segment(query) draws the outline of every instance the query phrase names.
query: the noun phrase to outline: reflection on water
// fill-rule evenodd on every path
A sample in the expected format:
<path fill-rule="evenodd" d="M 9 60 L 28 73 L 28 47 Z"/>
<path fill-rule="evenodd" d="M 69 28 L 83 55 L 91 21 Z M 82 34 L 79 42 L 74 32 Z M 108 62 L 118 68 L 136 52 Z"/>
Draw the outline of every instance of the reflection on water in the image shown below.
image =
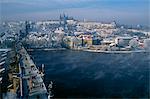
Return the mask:
<path fill-rule="evenodd" d="M 65 50 L 67 51 L 38 51 L 28 52 L 32 55 L 37 66 L 41 66 L 41 64 L 45 64 L 45 73 L 46 71 L 45 82 L 47 86 L 51 80 L 54 81 L 54 93 L 55 97 L 89 97 L 144 97 L 148 97 L 149 89 L 149 76 L 150 54 L 148 53 L 141 53 L 119 54 L 112 54 L 96 53 L 73 51 Z"/>

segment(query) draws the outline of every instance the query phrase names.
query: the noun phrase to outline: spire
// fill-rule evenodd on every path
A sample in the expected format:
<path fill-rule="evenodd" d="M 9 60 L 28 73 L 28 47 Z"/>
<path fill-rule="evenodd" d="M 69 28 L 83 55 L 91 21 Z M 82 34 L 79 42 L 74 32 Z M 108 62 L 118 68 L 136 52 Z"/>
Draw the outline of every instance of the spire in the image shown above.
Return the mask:
<path fill-rule="evenodd" d="M 62 18 L 61 13 L 60 15 L 60 21 Z"/>
<path fill-rule="evenodd" d="M 63 15 L 64 19 L 66 17 L 64 12 Z"/>

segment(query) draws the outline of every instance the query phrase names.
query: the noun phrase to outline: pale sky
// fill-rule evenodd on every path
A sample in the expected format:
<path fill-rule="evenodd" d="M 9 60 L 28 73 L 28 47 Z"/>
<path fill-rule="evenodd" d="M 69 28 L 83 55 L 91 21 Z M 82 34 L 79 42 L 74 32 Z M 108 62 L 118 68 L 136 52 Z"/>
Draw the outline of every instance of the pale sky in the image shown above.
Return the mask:
<path fill-rule="evenodd" d="M 81 20 L 85 19 L 87 20 L 98 21 L 109 22 L 115 20 L 120 23 L 123 24 L 129 24 L 134 25 L 136 24 L 149 25 L 150 19 L 149 21 L 150 13 L 150 0 L 0 0 L 0 12 L 1 20 L 43 20 L 58 19 L 61 13 L 65 13 L 76 18 L 77 19 Z"/>

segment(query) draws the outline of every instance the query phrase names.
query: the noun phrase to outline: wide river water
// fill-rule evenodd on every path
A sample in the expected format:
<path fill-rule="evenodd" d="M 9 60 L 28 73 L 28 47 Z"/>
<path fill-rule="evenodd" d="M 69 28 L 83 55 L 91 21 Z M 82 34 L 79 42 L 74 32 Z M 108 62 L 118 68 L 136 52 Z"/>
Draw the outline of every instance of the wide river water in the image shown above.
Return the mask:
<path fill-rule="evenodd" d="M 37 66 L 41 67 L 41 63 L 45 65 L 45 76 L 44 81 L 47 87 L 50 81 L 54 81 L 53 90 L 54 97 L 69 98 L 73 97 L 74 98 L 106 98 L 108 97 L 117 98 L 126 97 L 124 98 L 131 97 L 136 97 L 145 98 L 149 96 L 149 82 L 150 74 L 149 76 L 150 68 L 150 53 L 136 53 L 116 54 L 110 53 L 112 54 L 86 52 L 78 51 L 72 51 L 68 50 L 60 51 L 49 51 L 35 50 L 28 53 L 32 56 L 32 57 L 34 61 Z"/>

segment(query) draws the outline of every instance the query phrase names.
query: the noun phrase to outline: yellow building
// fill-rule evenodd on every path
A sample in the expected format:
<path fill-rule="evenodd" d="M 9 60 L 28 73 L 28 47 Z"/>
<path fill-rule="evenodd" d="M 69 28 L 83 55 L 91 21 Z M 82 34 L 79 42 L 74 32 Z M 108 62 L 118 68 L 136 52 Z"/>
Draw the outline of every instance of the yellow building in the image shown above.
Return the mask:
<path fill-rule="evenodd" d="M 92 45 L 92 35 L 88 35 L 83 34 L 79 36 L 79 37 L 83 39 L 83 44 L 86 45 Z"/>

